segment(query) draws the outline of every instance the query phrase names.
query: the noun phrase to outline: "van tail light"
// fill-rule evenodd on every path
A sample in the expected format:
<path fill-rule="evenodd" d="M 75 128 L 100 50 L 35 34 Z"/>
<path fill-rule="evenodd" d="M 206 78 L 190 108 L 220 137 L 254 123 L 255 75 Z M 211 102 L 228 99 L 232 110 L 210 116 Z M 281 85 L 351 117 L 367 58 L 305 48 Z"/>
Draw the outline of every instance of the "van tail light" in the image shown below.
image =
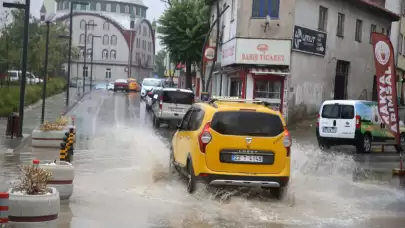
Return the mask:
<path fill-rule="evenodd" d="M 287 151 L 287 155 L 289 158 L 291 149 L 292 141 L 289 131 L 286 128 L 284 132 L 283 144 Z"/>
<path fill-rule="evenodd" d="M 147 95 L 151 96 L 152 94 L 152 92 L 148 92 Z"/>
<path fill-rule="evenodd" d="M 211 122 L 208 122 L 204 127 L 198 138 L 199 140 L 200 151 L 203 153 L 205 153 L 206 147 L 209 143 L 211 141 L 212 137 L 209 131 Z"/>
<path fill-rule="evenodd" d="M 160 98 L 159 109 L 162 110 L 163 100 L 163 96 L 160 96 Z"/>
<path fill-rule="evenodd" d="M 319 126 L 320 114 L 317 114 L 317 124 L 316 122 L 317 126 Z"/>
<path fill-rule="evenodd" d="M 358 115 L 356 115 L 356 129 L 360 129 L 361 127 L 361 117 Z"/>

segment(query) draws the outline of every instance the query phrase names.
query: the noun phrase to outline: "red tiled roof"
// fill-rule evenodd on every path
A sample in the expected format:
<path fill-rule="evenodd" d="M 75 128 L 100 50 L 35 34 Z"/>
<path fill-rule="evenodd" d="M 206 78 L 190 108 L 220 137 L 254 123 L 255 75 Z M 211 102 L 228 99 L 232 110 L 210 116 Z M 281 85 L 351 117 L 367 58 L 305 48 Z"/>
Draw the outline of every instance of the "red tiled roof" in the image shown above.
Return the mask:
<path fill-rule="evenodd" d="M 400 18 L 401 17 L 397 14 L 389 10 L 382 6 L 381 6 L 370 0 L 352 0 L 350 1 L 356 4 L 357 2 L 358 6 L 368 7 L 369 9 L 370 10 L 381 15 L 387 19 L 391 21 L 398 21 Z"/>

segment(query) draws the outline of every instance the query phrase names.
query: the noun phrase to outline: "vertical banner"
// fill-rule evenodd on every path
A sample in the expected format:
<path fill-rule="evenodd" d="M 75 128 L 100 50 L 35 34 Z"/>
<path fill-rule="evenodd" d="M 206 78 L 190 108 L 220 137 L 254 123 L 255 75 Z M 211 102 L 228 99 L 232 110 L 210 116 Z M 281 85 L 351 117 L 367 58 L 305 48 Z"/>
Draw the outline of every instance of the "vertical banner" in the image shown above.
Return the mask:
<path fill-rule="evenodd" d="M 394 53 L 392 44 L 387 36 L 383 34 L 373 32 L 371 36 L 372 40 L 375 63 L 376 71 L 377 90 L 378 104 L 378 111 L 381 118 L 386 126 L 394 135 L 396 139 L 398 145 L 400 141 L 399 126 L 399 122 L 397 100 L 396 72 L 395 65 Z"/>

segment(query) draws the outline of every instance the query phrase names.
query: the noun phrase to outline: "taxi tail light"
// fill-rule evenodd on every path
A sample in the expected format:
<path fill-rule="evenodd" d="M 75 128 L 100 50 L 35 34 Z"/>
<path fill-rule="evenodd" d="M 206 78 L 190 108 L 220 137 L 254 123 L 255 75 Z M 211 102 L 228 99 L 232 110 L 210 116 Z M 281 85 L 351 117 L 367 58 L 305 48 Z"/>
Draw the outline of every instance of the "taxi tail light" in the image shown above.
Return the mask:
<path fill-rule="evenodd" d="M 317 114 L 317 120 L 316 125 L 319 126 L 320 114 Z"/>
<path fill-rule="evenodd" d="M 358 115 L 356 115 L 356 129 L 360 129 L 361 127 L 361 117 Z"/>
<path fill-rule="evenodd" d="M 206 147 L 212 139 L 212 137 L 209 131 L 211 122 L 207 122 L 199 136 L 198 140 L 199 140 L 200 151 L 203 153 L 205 153 Z"/>
<path fill-rule="evenodd" d="M 283 144 L 287 151 L 287 155 L 289 158 L 291 149 L 292 141 L 290 134 L 286 128 L 284 132 Z"/>

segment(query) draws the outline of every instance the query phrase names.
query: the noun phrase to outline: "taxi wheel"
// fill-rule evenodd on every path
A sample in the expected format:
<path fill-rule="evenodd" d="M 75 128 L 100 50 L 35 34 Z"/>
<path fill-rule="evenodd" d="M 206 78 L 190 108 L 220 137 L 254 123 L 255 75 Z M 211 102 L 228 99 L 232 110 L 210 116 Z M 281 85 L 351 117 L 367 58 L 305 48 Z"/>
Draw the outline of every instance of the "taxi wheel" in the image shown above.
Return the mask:
<path fill-rule="evenodd" d="M 195 191 L 196 187 L 196 178 L 194 174 L 193 166 L 191 162 L 188 162 L 187 169 L 187 191 L 190 195 L 191 194 Z"/>

